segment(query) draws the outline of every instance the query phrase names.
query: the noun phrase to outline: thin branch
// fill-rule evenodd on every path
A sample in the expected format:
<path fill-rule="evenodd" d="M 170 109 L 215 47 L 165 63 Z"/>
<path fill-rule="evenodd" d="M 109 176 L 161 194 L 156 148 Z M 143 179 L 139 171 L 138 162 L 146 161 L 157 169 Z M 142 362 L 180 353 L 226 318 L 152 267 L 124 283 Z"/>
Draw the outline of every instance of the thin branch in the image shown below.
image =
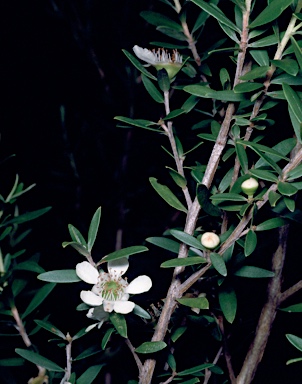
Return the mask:
<path fill-rule="evenodd" d="M 217 319 L 218 325 L 222 334 L 223 340 L 223 346 L 225 359 L 230 379 L 232 384 L 236 384 L 236 379 L 232 365 L 231 358 L 231 354 L 230 354 L 226 338 L 224 330 L 223 318 L 222 316 Z"/>
<path fill-rule="evenodd" d="M 141 372 L 143 367 L 143 365 L 140 359 L 135 351 L 135 349 L 132 344 L 128 338 L 126 338 L 125 341 L 126 344 L 130 350 L 134 358 L 138 368 L 139 372 Z"/>
<path fill-rule="evenodd" d="M 218 361 L 222 353 L 223 349 L 223 347 L 220 347 L 212 363 L 215 365 Z M 205 378 L 203 384 L 207 384 L 210 379 L 212 372 L 211 370 L 207 369 L 206 368 L 206 373 Z"/>
<path fill-rule="evenodd" d="M 262 310 L 258 323 L 254 340 L 251 345 L 247 354 L 241 370 L 237 378 L 236 384 L 249 384 L 253 379 L 266 347 L 272 325 L 274 321 L 278 305 L 279 305 L 279 299 L 281 291 L 282 275 L 286 252 L 286 248 L 288 236 L 288 225 L 279 228 L 279 244 L 272 260 L 272 269 L 275 274 L 273 278 L 272 278 L 268 287 L 268 299 Z"/>
<path fill-rule="evenodd" d="M 72 343 L 72 338 L 68 332 L 66 336 L 66 341 L 68 342 L 66 346 L 66 365 L 65 374 L 60 383 L 61 384 L 63 384 L 70 381 L 69 380 L 71 375 L 72 361 L 71 353 Z"/>
<path fill-rule="evenodd" d="M 300 280 L 300 281 L 291 287 L 287 289 L 287 290 L 280 294 L 279 299 L 279 305 L 290 297 L 297 292 L 302 289 L 302 280 Z"/>

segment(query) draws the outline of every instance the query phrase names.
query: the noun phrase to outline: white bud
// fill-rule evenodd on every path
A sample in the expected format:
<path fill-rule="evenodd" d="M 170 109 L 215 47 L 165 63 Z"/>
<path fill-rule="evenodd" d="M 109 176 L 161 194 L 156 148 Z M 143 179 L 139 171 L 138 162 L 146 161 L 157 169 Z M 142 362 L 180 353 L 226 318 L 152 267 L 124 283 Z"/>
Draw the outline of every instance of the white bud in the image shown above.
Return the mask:
<path fill-rule="evenodd" d="M 209 249 L 213 249 L 217 247 L 219 245 L 220 241 L 219 236 L 212 232 L 205 232 L 201 237 L 201 243 L 205 248 Z"/>
<path fill-rule="evenodd" d="M 252 197 L 254 193 L 255 193 L 258 188 L 259 184 L 257 180 L 253 178 L 250 178 L 246 180 L 241 184 L 241 188 L 244 193 Z"/>

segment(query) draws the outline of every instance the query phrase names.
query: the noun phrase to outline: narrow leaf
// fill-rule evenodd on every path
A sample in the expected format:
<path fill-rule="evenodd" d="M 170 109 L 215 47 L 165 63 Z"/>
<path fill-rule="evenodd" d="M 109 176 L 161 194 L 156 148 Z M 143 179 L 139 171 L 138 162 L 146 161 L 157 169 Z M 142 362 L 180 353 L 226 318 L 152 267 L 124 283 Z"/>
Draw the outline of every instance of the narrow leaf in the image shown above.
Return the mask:
<path fill-rule="evenodd" d="M 22 214 L 0 224 L 0 227 L 5 226 L 12 224 L 20 224 L 25 222 L 30 221 L 37 218 L 46 213 L 51 209 L 51 207 L 47 207 L 42 209 L 41 209 L 23 214 Z"/>
<path fill-rule="evenodd" d="M 152 342 L 146 342 L 142 343 L 139 347 L 135 348 L 135 352 L 138 353 L 146 354 L 153 353 L 157 352 L 165 348 L 167 345 L 165 342 L 161 341 L 156 341 Z"/>
<path fill-rule="evenodd" d="M 275 276 L 274 272 L 260 268 L 252 266 L 244 266 L 238 270 L 234 273 L 236 276 L 250 278 L 270 278 Z"/>
<path fill-rule="evenodd" d="M 291 334 L 286 334 L 287 339 L 289 340 L 291 344 L 295 346 L 298 350 L 302 351 L 302 338 L 296 336 Z"/>
<path fill-rule="evenodd" d="M 149 179 L 151 184 L 158 194 L 171 206 L 176 209 L 184 212 L 187 213 L 187 209 L 185 207 L 178 199 L 168 187 L 157 182 L 157 179 L 156 179 L 152 177 L 150 178 Z"/>
<path fill-rule="evenodd" d="M 29 350 L 17 348 L 16 347 L 15 352 L 25 359 L 37 365 L 45 368 L 50 371 L 60 372 L 64 372 L 65 370 L 50 360 L 42 356 L 35 352 Z"/>
<path fill-rule="evenodd" d="M 117 313 L 113 312 L 109 314 L 109 317 L 111 322 L 117 331 L 122 337 L 127 338 L 127 324 L 124 315 Z"/>
<path fill-rule="evenodd" d="M 88 236 L 88 244 L 87 242 L 88 248 L 88 252 L 91 252 L 91 250 L 94 244 L 97 234 L 99 226 L 101 214 L 101 207 L 99 207 L 94 214 L 89 227 Z"/>
<path fill-rule="evenodd" d="M 66 338 L 66 337 L 63 332 L 62 332 L 56 327 L 49 322 L 47 321 L 38 320 L 34 320 L 37 325 L 60 337 L 65 340 Z"/>
<path fill-rule="evenodd" d="M 102 368 L 105 364 L 102 364 L 98 365 L 90 366 L 76 381 L 77 384 L 92 384 Z"/>
<path fill-rule="evenodd" d="M 285 308 L 279 308 L 279 310 L 287 312 L 292 312 L 297 313 L 295 312 L 299 313 L 302 312 L 302 303 L 298 303 L 300 304 L 295 304 L 287 307 Z"/>
<path fill-rule="evenodd" d="M 159 103 L 163 103 L 164 102 L 164 98 L 163 95 L 156 87 L 148 77 L 142 74 L 142 81 L 147 91 L 154 100 Z"/>
<path fill-rule="evenodd" d="M 237 297 L 235 292 L 233 288 L 231 287 L 223 287 L 225 288 L 220 291 L 219 292 L 219 303 L 224 316 L 229 323 L 233 323 L 234 320 L 236 315 L 237 307 Z"/>
<path fill-rule="evenodd" d="M 282 13 L 293 1 L 294 0 L 275 0 L 270 2 L 268 6 L 258 15 L 254 21 L 249 24 L 249 28 L 254 28 L 268 23 L 274 20 L 279 17 Z"/>
<path fill-rule="evenodd" d="M 260 224 L 256 226 L 256 231 L 261 231 L 268 230 L 280 227 L 286 224 L 287 222 L 287 221 L 281 218 L 271 218 L 273 219 L 269 219 Z"/>
<path fill-rule="evenodd" d="M 28 306 L 25 311 L 22 315 L 22 319 L 23 319 L 31 313 L 41 304 L 54 288 L 56 284 L 52 283 L 50 283 L 45 285 L 41 288 L 39 290 L 35 295 Z"/>
<path fill-rule="evenodd" d="M 287 84 L 283 84 L 282 86 L 284 94 L 289 105 L 292 111 L 299 122 L 301 125 L 302 121 L 302 105 L 301 100 L 297 93 Z"/>
<path fill-rule="evenodd" d="M 206 263 L 206 259 L 202 258 L 204 257 L 197 256 L 193 257 L 181 258 L 177 258 L 168 260 L 164 262 L 160 265 L 160 267 L 165 268 L 169 268 L 183 266 L 188 266 L 195 265 L 203 263 Z"/>
<path fill-rule="evenodd" d="M 201 244 L 201 242 L 194 237 L 182 231 L 176 230 L 171 230 L 170 232 L 172 235 L 173 236 L 182 242 L 190 246 L 198 249 L 203 250 L 204 248 Z"/>
<path fill-rule="evenodd" d="M 145 68 L 134 56 L 127 51 L 126 50 L 122 50 L 123 52 L 133 65 L 143 74 L 153 80 L 157 80 L 155 76 L 154 76 L 148 71 Z"/>
<path fill-rule="evenodd" d="M 55 270 L 46 272 L 39 275 L 36 277 L 40 280 L 53 283 L 70 283 L 82 281 L 81 280 L 77 275 L 74 269 L 70 269 L 72 270 Z"/>
<path fill-rule="evenodd" d="M 252 230 L 249 230 L 246 236 L 244 246 L 244 252 L 246 257 L 247 257 L 252 254 L 255 249 L 257 245 L 257 237 L 256 233 Z"/>
<path fill-rule="evenodd" d="M 224 260 L 220 254 L 215 253 L 211 253 L 210 256 L 211 261 L 213 266 L 217 271 L 219 273 L 223 276 L 227 276 L 227 269 Z"/>
<path fill-rule="evenodd" d="M 101 263 L 122 258 L 127 257 L 131 255 L 143 252 L 148 251 L 148 248 L 144 246 L 132 246 L 130 247 L 124 248 L 109 254 L 102 258 L 100 262 Z"/>
<path fill-rule="evenodd" d="M 189 298 L 183 297 L 176 300 L 181 304 L 192 308 L 205 309 L 209 309 L 209 303 L 206 297 Z"/>
<path fill-rule="evenodd" d="M 177 373 L 178 376 L 182 376 L 191 375 L 204 370 L 210 368 L 214 366 L 214 364 L 210 363 L 206 363 L 201 365 L 195 366 L 193 367 L 182 371 Z"/>

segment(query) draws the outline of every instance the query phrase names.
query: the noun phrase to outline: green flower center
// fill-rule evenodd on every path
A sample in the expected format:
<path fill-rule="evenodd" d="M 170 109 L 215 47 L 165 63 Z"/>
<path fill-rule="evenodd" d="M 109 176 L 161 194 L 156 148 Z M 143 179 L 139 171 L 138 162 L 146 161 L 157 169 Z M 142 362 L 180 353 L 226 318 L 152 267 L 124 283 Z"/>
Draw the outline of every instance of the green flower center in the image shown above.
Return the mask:
<path fill-rule="evenodd" d="M 114 301 L 119 300 L 122 296 L 124 292 L 123 286 L 118 283 L 118 282 L 111 280 L 104 284 L 103 289 L 101 294 L 103 298 L 110 301 Z"/>

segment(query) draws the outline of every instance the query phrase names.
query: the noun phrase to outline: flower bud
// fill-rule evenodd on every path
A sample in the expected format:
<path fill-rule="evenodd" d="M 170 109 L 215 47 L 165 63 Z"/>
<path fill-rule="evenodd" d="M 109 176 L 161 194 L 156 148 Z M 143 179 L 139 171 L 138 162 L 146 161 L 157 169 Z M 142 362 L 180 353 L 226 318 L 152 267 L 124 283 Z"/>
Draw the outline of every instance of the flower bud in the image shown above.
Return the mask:
<path fill-rule="evenodd" d="M 201 237 L 201 243 L 205 248 L 209 249 L 213 249 L 217 247 L 219 245 L 220 241 L 219 236 L 212 232 L 205 232 Z"/>
<path fill-rule="evenodd" d="M 250 178 L 246 180 L 241 184 L 241 188 L 244 193 L 248 195 L 248 197 L 253 197 L 254 192 L 255 193 L 258 188 L 259 184 L 257 180 L 253 178 Z"/>

